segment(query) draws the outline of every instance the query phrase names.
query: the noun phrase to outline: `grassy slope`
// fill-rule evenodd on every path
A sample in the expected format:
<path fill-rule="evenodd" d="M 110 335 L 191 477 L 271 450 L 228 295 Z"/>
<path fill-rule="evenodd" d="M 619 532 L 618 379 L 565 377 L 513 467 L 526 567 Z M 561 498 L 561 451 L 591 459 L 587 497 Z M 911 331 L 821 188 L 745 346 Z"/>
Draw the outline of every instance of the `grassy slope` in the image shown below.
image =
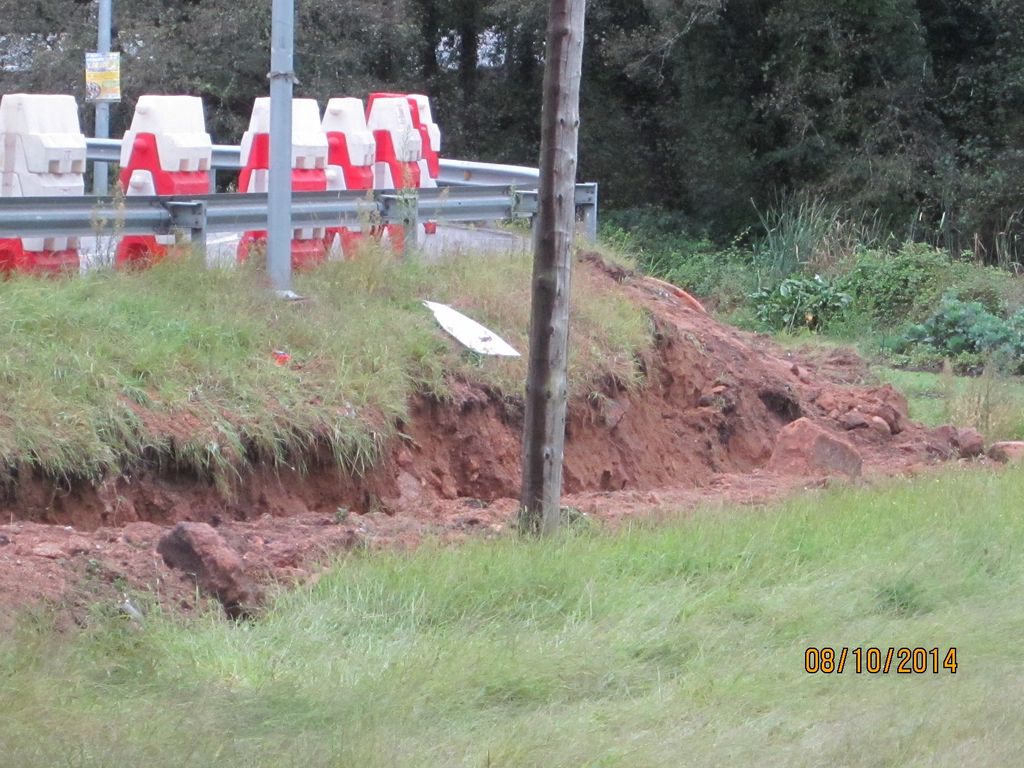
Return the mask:
<path fill-rule="evenodd" d="M 1024 632 L 1024 518 L 1019 514 L 1024 472 L 963 471 L 870 489 L 835 489 L 762 510 L 710 511 L 685 522 L 611 535 L 582 533 L 554 543 L 478 542 L 453 550 L 423 549 L 413 554 L 380 554 L 343 560 L 313 588 L 282 595 L 263 619 L 234 627 L 213 616 L 186 623 L 153 615 L 140 629 L 98 607 L 94 625 L 75 636 L 57 636 L 38 618 L 0 642 L 0 749 L 10 765 L 423 766 L 1005 766 L 1017 763 L 1024 744 L 1024 653 L 1018 640 Z M 802 670 L 807 645 L 958 646 L 960 667 L 956 676 L 810 676 Z"/>
<path fill-rule="evenodd" d="M 229 479 L 247 459 L 296 462 L 316 439 L 330 443 L 340 460 L 357 467 L 373 458 L 376 431 L 405 410 L 408 398 L 417 388 L 444 393 L 445 378 L 452 373 L 520 392 L 526 361 L 474 358 L 439 330 L 420 299 L 451 302 L 525 351 L 528 322 L 530 267 L 528 258 L 465 257 L 443 264 L 396 263 L 381 253 L 369 252 L 358 262 L 331 264 L 297 281 L 297 289 L 312 299 L 305 303 L 283 303 L 272 299 L 253 270 L 207 270 L 192 262 L 164 264 L 137 274 L 100 273 L 60 282 L 21 278 L 0 286 L 0 466 L 30 463 L 59 476 L 96 476 L 142 459 L 173 463 Z M 575 285 L 573 387 L 578 394 L 604 373 L 635 380 L 634 353 L 651 342 L 644 312 L 579 270 Z M 283 348 L 294 357 L 290 368 L 276 366 L 270 353 Z"/>
<path fill-rule="evenodd" d="M 960 426 L 974 426 L 992 440 L 1024 440 L 1024 381 L 1019 377 L 995 377 L 987 374 L 977 377 L 960 377 L 952 375 L 878 368 L 877 372 L 880 377 L 890 382 L 907 396 L 911 417 L 930 425 L 951 423 Z"/>

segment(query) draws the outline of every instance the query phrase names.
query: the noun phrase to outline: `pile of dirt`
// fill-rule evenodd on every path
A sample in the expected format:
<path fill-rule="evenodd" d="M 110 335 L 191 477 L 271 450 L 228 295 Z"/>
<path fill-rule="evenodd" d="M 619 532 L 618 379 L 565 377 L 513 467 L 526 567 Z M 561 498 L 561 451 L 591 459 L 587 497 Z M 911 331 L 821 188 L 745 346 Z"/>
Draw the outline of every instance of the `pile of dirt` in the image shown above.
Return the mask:
<path fill-rule="evenodd" d="M 411 546 L 427 535 L 450 539 L 505 530 L 515 514 L 520 468 L 521 398 L 457 381 L 447 400 L 418 396 L 381 462 L 363 478 L 347 477 L 324 456 L 308 472 L 256 470 L 229 500 L 208 483 L 168 472 L 111 478 L 98 485 L 84 482 L 61 484 L 39 477 L 22 478 L 0 501 L 0 555 L 0 615 L 11 606 L 40 599 L 85 603 L 100 595 L 141 587 L 186 610 L 194 605 L 196 571 L 172 570 L 156 551 L 161 538 L 178 522 L 208 522 L 237 554 L 250 579 L 295 581 L 309 578 L 329 555 L 358 546 Z M 734 502 L 761 502 L 792 489 L 821 484 L 829 478 L 901 473 L 959 456 L 959 433 L 953 428 L 928 429 L 908 419 L 906 400 L 890 386 L 870 386 L 865 364 L 849 350 L 807 353 L 783 352 L 768 339 L 721 324 L 667 285 L 606 266 L 595 256 L 585 256 L 577 266 L 611 282 L 649 312 L 656 342 L 639 362 L 647 382 L 632 390 L 615 381 L 569 405 L 564 475 L 567 505 L 609 520 L 662 507 L 685 507 L 712 499 Z"/>

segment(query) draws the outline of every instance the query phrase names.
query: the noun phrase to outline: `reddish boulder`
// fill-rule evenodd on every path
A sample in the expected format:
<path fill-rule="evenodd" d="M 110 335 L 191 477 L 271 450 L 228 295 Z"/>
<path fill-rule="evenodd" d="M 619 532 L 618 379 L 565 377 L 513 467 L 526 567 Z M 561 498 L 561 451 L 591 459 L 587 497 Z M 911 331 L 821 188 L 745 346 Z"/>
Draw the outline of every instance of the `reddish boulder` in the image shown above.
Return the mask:
<path fill-rule="evenodd" d="M 212 527 L 205 523 L 184 522 L 178 524 L 158 541 L 157 550 L 169 567 L 181 570 L 194 577 L 201 590 L 216 597 L 232 619 L 248 615 L 260 603 L 261 596 L 246 574 L 242 559 Z"/>
<path fill-rule="evenodd" d="M 963 428 L 957 430 L 956 443 L 959 450 L 959 454 L 961 458 L 972 458 L 980 456 L 984 453 L 984 440 L 981 434 L 972 428 Z"/>
<path fill-rule="evenodd" d="M 887 384 L 881 387 L 870 390 L 864 395 L 862 404 L 857 405 L 859 409 L 869 417 L 878 417 L 884 420 L 889 428 L 891 434 L 899 434 L 908 418 L 908 404 L 906 398 L 890 385 Z"/>
<path fill-rule="evenodd" d="M 890 437 L 892 434 L 892 429 L 889 423 L 883 418 L 879 416 L 871 416 L 868 421 L 868 426 L 880 435 L 884 437 Z"/>
<path fill-rule="evenodd" d="M 867 417 L 858 410 L 853 410 L 841 415 L 838 420 L 845 430 L 852 430 L 860 428 L 865 428 L 869 426 L 869 421 Z"/>
<path fill-rule="evenodd" d="M 851 444 L 805 418 L 800 418 L 784 427 L 779 434 L 776 445 L 767 466 L 769 470 L 782 474 L 801 475 L 841 474 L 851 477 L 858 477 L 861 472 L 862 459 L 859 453 Z"/>
<path fill-rule="evenodd" d="M 993 444 L 990 448 L 988 454 L 991 459 L 1005 463 L 1021 463 L 1024 459 L 1024 441 L 1006 441 Z"/>
<path fill-rule="evenodd" d="M 890 384 L 886 384 L 870 392 L 871 394 L 892 408 L 901 419 L 907 418 L 909 411 L 909 407 L 907 398 Z"/>

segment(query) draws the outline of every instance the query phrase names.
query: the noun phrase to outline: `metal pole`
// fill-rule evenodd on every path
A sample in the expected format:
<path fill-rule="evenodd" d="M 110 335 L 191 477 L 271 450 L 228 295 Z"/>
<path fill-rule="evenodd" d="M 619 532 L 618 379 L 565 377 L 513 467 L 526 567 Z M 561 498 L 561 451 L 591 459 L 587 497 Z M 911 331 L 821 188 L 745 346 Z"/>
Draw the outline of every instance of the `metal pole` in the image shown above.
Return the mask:
<path fill-rule="evenodd" d="M 271 105 L 270 126 L 270 166 L 269 170 L 267 267 L 274 289 L 281 293 L 290 292 L 292 277 L 291 248 L 291 213 L 292 193 L 291 184 L 293 68 L 294 16 L 294 0 L 272 0 L 272 24 L 270 88 Z"/>
<path fill-rule="evenodd" d="M 98 21 L 97 52 L 102 53 L 109 53 L 111 46 L 112 0 L 99 0 Z M 101 139 L 109 138 L 109 103 L 99 101 L 95 106 L 95 137 Z M 94 162 L 94 182 L 93 189 L 95 195 L 108 195 L 108 166 L 106 162 Z"/>

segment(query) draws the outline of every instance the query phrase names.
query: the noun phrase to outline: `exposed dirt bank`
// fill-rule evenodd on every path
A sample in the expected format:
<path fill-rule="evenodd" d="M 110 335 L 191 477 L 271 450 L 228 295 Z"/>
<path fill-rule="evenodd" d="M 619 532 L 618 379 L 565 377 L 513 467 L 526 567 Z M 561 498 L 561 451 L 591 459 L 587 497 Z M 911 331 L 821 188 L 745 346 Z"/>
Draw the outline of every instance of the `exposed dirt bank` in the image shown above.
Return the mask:
<path fill-rule="evenodd" d="M 79 603 L 126 588 L 146 588 L 170 604 L 191 609 L 196 591 L 186 576 L 168 569 L 156 552 L 156 541 L 177 521 L 209 521 L 237 551 L 255 579 L 301 580 L 310 576 L 328 555 L 357 546 L 409 546 L 429 535 L 451 540 L 480 531 L 499 533 L 513 520 L 519 477 L 521 399 L 458 382 L 449 400 L 418 397 L 378 466 L 363 478 L 346 477 L 327 461 L 315 462 L 308 472 L 260 470 L 247 478 L 229 501 L 210 484 L 166 473 L 111 478 L 99 486 L 83 483 L 61 486 L 41 478 L 23 478 L 0 502 L 0 617 L 16 605 L 41 599 Z M 566 504 L 602 518 L 615 519 L 669 507 L 685 508 L 707 501 L 759 503 L 793 489 L 822 484 L 830 473 L 808 443 L 807 455 L 768 466 L 782 430 L 802 417 L 860 455 L 864 476 L 906 473 L 958 455 L 957 434 L 952 428 L 927 429 L 907 419 L 906 402 L 893 388 L 865 386 L 866 367 L 854 353 L 841 351 L 798 357 L 780 350 L 768 340 L 718 323 L 664 286 L 585 258 L 578 266 L 620 283 L 622 291 L 649 311 L 657 342 L 641 361 L 647 385 L 631 392 L 609 380 L 602 391 L 570 404 L 565 469 Z"/>

